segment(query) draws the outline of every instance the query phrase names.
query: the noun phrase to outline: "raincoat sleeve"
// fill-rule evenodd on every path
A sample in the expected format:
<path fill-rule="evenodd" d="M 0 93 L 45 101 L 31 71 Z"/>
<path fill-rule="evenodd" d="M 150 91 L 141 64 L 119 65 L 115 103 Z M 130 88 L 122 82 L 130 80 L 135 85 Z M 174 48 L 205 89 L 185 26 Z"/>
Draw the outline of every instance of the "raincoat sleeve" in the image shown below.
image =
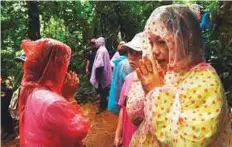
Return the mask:
<path fill-rule="evenodd" d="M 192 87 L 192 89 L 188 91 L 189 95 L 189 101 L 185 101 L 182 106 L 182 111 L 178 123 L 178 128 L 180 129 L 179 134 L 180 139 L 179 141 L 179 145 L 187 146 L 192 147 L 199 147 L 208 146 L 212 143 L 214 139 L 214 135 L 220 130 L 219 127 L 221 125 L 225 111 L 223 104 L 225 104 L 224 99 L 223 93 L 223 89 L 219 78 L 211 71 L 206 71 L 201 73 L 202 77 L 198 80 L 196 80 L 196 84 Z M 194 77 L 200 77 L 200 71 Z M 202 84 L 202 88 L 197 87 Z"/>
<path fill-rule="evenodd" d="M 192 74 L 186 81 L 179 92 L 179 95 L 175 97 L 168 93 L 162 92 L 158 94 L 153 93 L 153 100 L 152 104 L 155 104 L 156 108 L 152 115 L 152 125 L 156 135 L 159 140 L 165 140 L 165 138 L 172 138 L 170 143 L 174 146 L 199 147 L 205 147 L 210 145 L 214 141 L 216 133 L 220 130 L 220 126 L 223 122 L 223 118 L 225 115 L 225 103 L 223 93 L 223 89 L 220 80 L 214 71 L 206 70 L 208 71 L 198 71 Z M 165 111 L 166 109 L 171 111 L 168 113 Z M 182 103 L 178 103 L 179 100 Z"/>
<path fill-rule="evenodd" d="M 126 101 L 128 93 L 129 90 L 132 83 L 132 79 L 133 81 L 132 76 L 133 75 L 128 75 L 125 80 L 125 81 L 121 90 L 120 97 L 118 103 L 119 106 L 121 107 L 125 107 L 126 105 Z"/>
<path fill-rule="evenodd" d="M 118 64 L 122 64 L 121 67 L 119 75 L 120 73 L 120 78 L 121 76 L 123 80 L 125 80 L 127 75 L 132 72 L 132 68 L 130 66 L 128 59 L 126 59 L 120 63 Z"/>
<path fill-rule="evenodd" d="M 145 94 L 143 90 L 142 86 L 140 82 L 135 82 L 137 83 L 132 83 L 130 90 L 128 93 L 128 101 L 127 99 L 126 107 L 129 119 L 131 120 L 133 124 L 138 125 L 143 121 L 144 117 L 144 106 Z"/>
<path fill-rule="evenodd" d="M 67 138 L 69 140 L 75 140 L 79 141 L 86 137 L 87 134 L 90 127 L 90 123 L 89 119 L 85 117 L 77 105 L 75 106 L 70 103 L 66 101 L 56 101 L 49 106 L 45 112 L 44 117 L 45 122 L 45 126 L 56 133 L 59 134 L 65 138 L 63 139 Z"/>
<path fill-rule="evenodd" d="M 126 88 L 125 90 L 126 86 L 126 81 L 125 81 L 121 90 L 120 97 L 118 103 L 118 105 L 122 108 L 126 107 L 125 106 L 125 102 L 126 98 L 125 92 Z"/>

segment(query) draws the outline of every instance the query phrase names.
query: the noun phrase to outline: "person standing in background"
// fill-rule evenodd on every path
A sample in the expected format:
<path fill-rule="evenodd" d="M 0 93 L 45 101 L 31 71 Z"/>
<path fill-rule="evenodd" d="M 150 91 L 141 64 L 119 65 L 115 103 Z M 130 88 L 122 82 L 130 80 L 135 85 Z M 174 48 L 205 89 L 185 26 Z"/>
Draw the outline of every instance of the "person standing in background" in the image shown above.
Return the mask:
<path fill-rule="evenodd" d="M 130 66 L 129 61 L 127 57 L 127 48 L 122 46 L 124 44 L 120 42 L 117 48 L 117 52 L 119 53 L 119 56 L 114 58 L 113 60 L 114 70 L 113 68 L 113 73 L 110 90 L 108 106 L 108 110 L 109 110 L 115 114 L 117 115 L 119 114 L 120 108 L 118 104 L 119 97 L 121 92 L 121 89 L 123 85 L 125 78 L 132 70 L 132 69 Z"/>
<path fill-rule="evenodd" d="M 121 46 L 126 43 L 124 42 L 126 41 L 120 41 L 120 42 L 117 47 L 117 51 L 116 51 L 111 59 L 111 65 L 113 69 L 115 65 L 114 60 L 118 57 L 120 56 L 119 51 L 120 48 L 121 50 Z"/>
<path fill-rule="evenodd" d="M 206 33 L 211 30 L 213 25 L 212 26 L 212 21 L 210 19 L 210 13 L 208 12 L 204 12 L 202 16 L 202 20 L 201 21 L 200 26 L 202 33 L 202 39 L 204 52 L 204 56 L 205 56 L 207 62 L 210 58 L 210 49 L 207 47 L 207 43 L 209 39 L 209 33 Z"/>
<path fill-rule="evenodd" d="M 137 128 L 131 121 L 128 116 L 126 108 L 126 104 L 128 100 L 132 98 L 138 102 L 138 107 L 136 108 L 143 107 L 143 103 L 139 103 L 144 99 L 144 94 L 142 86 L 136 75 L 135 69 L 138 67 L 139 61 L 142 57 L 142 49 L 143 33 L 139 33 L 135 35 L 135 37 L 129 42 L 122 45 L 128 49 L 128 57 L 129 63 L 133 71 L 129 74 L 127 76 L 123 85 L 118 103 L 118 104 L 121 108 L 120 110 L 117 128 L 115 133 L 115 137 L 114 144 L 117 147 L 121 146 L 125 147 L 129 147 L 129 145 L 131 138 L 133 134 Z M 144 116 L 142 115 L 140 118 L 140 123 Z"/>
<path fill-rule="evenodd" d="M 110 57 L 108 51 L 105 46 L 105 40 L 103 37 L 99 37 L 99 38 L 95 40 L 95 44 L 94 45 L 97 49 L 96 55 L 94 61 L 91 76 L 90 81 L 93 86 L 97 89 L 100 95 L 100 105 L 98 110 L 97 113 L 98 114 L 104 111 L 107 107 L 107 97 L 109 92 L 109 88 L 111 81 L 112 76 L 112 72 L 110 62 Z"/>
<path fill-rule="evenodd" d="M 7 87 L 5 81 L 5 80 L 2 76 L 1 78 L 1 129 L 2 127 L 1 134 L 1 138 L 5 140 L 6 139 L 12 139 L 15 133 L 14 132 L 13 121 L 10 114 L 8 109 L 11 99 L 13 92 L 13 90 Z"/>
<path fill-rule="evenodd" d="M 16 131 L 15 130 L 15 135 L 18 135 L 18 127 L 19 127 L 18 125 L 19 121 L 18 106 L 18 100 L 20 95 L 20 91 L 24 88 L 20 85 L 19 86 L 13 93 L 9 106 L 9 112 L 13 120 L 13 124 Z M 25 61 L 26 61 L 26 57 L 25 55 L 21 55 L 21 56 L 15 58 L 15 61 L 22 64 L 22 69 Z"/>
<path fill-rule="evenodd" d="M 86 73 L 90 79 L 90 77 L 92 72 L 92 69 L 94 61 L 96 54 L 96 50 L 94 46 L 95 40 L 96 39 L 91 39 L 90 41 L 91 49 L 88 54 L 87 57 L 85 69 Z"/>

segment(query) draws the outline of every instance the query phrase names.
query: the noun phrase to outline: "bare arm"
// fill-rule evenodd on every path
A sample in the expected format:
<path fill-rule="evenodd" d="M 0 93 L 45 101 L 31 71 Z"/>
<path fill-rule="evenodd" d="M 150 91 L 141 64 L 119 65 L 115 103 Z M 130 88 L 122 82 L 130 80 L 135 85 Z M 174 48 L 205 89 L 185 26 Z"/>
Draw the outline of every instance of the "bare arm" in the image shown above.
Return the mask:
<path fill-rule="evenodd" d="M 115 136 L 114 145 L 117 147 L 119 147 L 122 143 L 122 132 L 123 128 L 122 128 L 123 114 L 123 109 L 124 109 L 126 108 L 121 108 L 120 110 L 118 122 L 116 131 Z"/>
<path fill-rule="evenodd" d="M 87 59 L 85 68 L 86 74 L 89 74 L 89 69 L 88 71 L 89 63 L 89 59 L 88 61 Z"/>

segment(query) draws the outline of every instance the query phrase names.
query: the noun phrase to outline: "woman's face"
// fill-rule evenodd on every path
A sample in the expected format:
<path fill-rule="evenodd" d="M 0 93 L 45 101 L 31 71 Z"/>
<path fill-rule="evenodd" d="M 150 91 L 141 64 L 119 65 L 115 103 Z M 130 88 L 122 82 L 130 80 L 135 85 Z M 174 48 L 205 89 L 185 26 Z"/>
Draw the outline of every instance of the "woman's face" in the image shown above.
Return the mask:
<path fill-rule="evenodd" d="M 133 69 L 134 71 L 138 66 L 140 58 L 141 60 L 142 58 L 142 52 L 133 50 L 129 48 L 128 51 L 128 57 L 130 65 Z"/>
<path fill-rule="evenodd" d="M 163 70 L 166 70 L 167 69 L 167 65 L 169 62 L 169 52 L 166 42 L 160 38 L 161 37 L 154 34 L 151 32 L 148 33 L 148 38 L 152 47 L 152 54 L 154 58 L 158 63 Z"/>

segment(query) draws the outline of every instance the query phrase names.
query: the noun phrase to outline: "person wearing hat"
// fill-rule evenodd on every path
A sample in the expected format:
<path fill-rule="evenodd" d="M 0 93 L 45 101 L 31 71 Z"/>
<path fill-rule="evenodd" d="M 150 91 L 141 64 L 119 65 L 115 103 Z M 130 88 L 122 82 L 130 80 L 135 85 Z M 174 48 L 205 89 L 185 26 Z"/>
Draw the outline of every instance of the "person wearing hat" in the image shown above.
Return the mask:
<path fill-rule="evenodd" d="M 1 89 L 2 111 L 2 126 L 4 130 L 4 131 L 2 134 L 2 139 L 6 139 L 8 140 L 13 139 L 16 135 L 15 131 L 14 130 L 15 124 L 17 124 L 18 118 L 18 99 L 20 88 L 17 88 L 17 90 L 13 92 L 13 90 L 8 88 L 4 84 L 2 85 L 1 83 Z M 21 62 L 24 63 L 25 59 L 26 61 L 26 56 L 24 55 L 22 55 L 15 58 L 16 63 L 17 62 Z"/>
<path fill-rule="evenodd" d="M 98 91 L 100 95 L 100 104 L 97 113 L 98 114 L 102 112 L 107 109 L 107 97 L 109 92 L 109 88 L 111 81 L 112 76 L 112 72 L 110 62 L 110 57 L 105 45 L 105 39 L 102 37 L 98 37 L 94 42 L 94 46 L 96 49 L 97 50 L 95 58 L 93 64 L 92 72 L 91 73 L 90 82 Z"/>
<path fill-rule="evenodd" d="M 91 48 L 87 56 L 86 64 L 85 69 L 86 73 L 89 77 L 90 79 L 90 75 L 92 71 L 93 64 L 96 54 L 96 49 L 94 48 L 95 40 L 97 40 L 93 38 L 93 40 L 92 38 L 89 42 L 91 43 L 89 43 L 91 46 Z"/>
<path fill-rule="evenodd" d="M 5 75 L 1 76 L 1 130 L 1 139 L 6 140 L 12 139 L 14 132 L 13 121 L 9 113 L 8 109 L 11 98 L 13 91 L 12 89 L 7 86 L 6 81 L 4 76 Z"/>
<path fill-rule="evenodd" d="M 92 71 L 93 65 L 95 58 L 97 50 L 96 46 L 95 48 L 95 43 L 96 39 L 94 38 L 93 38 L 89 40 L 89 44 L 90 46 L 91 47 L 87 48 L 87 52 L 88 52 L 86 56 L 86 58 L 85 71 L 88 78 L 89 79 L 90 79 Z M 96 100 L 99 100 L 100 99 L 100 95 L 98 90 L 99 89 L 95 88 L 97 96 L 96 94 Z"/>
<path fill-rule="evenodd" d="M 109 110 L 115 114 L 118 115 L 120 110 L 120 108 L 118 104 L 119 97 L 120 95 L 121 89 L 123 85 L 125 78 L 132 70 L 130 66 L 129 61 L 127 57 L 127 48 L 122 45 L 125 43 L 120 42 L 117 48 L 117 52 L 119 53 L 119 56 L 114 58 L 113 62 L 114 66 L 112 80 L 110 90 L 108 106 L 108 110 Z"/>
<path fill-rule="evenodd" d="M 16 56 L 15 61 L 24 63 L 26 60 L 26 56 L 24 55 L 22 55 L 17 57 Z"/>
<path fill-rule="evenodd" d="M 12 96 L 11 103 L 10 101 L 9 110 L 10 114 L 13 119 L 13 120 L 17 121 L 19 120 L 18 111 L 18 99 L 20 92 L 21 88 L 21 84 L 14 92 Z M 16 56 L 15 60 L 17 63 L 21 63 L 22 65 L 23 67 L 23 65 L 26 60 L 26 56 L 24 55 L 22 55 L 17 57 Z"/>
<path fill-rule="evenodd" d="M 133 71 L 125 78 L 125 81 L 123 85 L 118 103 L 118 104 L 121 108 L 117 127 L 115 135 L 114 146 L 118 147 L 122 145 L 124 147 L 128 147 L 132 136 L 137 127 L 129 120 L 126 108 L 126 103 L 127 99 L 134 98 L 141 99 L 139 98 L 144 97 L 144 93 L 141 84 L 138 80 L 135 70 L 138 66 L 139 62 L 138 62 L 142 57 L 142 37 L 143 33 L 139 33 L 134 36 L 134 37 L 130 42 L 123 44 L 123 47 L 128 49 L 128 57 L 129 63 L 132 68 Z M 141 114 L 142 118 L 143 120 L 143 114 Z M 141 122 L 140 119 L 139 122 Z M 142 104 L 141 107 L 143 106 Z"/>
<path fill-rule="evenodd" d="M 121 48 L 122 50 L 122 45 L 125 44 L 125 41 L 120 41 L 117 47 L 117 51 L 116 51 L 111 59 L 111 65 L 113 69 L 115 65 L 115 63 L 114 63 L 116 59 L 120 56 L 120 52 L 119 54 L 120 50 Z"/>
<path fill-rule="evenodd" d="M 18 131 L 18 123 L 19 119 L 18 108 L 18 98 L 20 94 L 21 86 L 20 86 L 13 92 L 12 93 L 10 97 L 8 105 L 6 106 L 7 108 L 7 112 L 9 115 L 9 120 L 7 124 L 8 124 L 9 127 L 10 125 L 11 131 L 12 129 L 11 133 L 9 133 L 7 137 L 4 137 L 10 139 L 11 139 L 15 137 L 16 135 L 17 137 Z M 18 63 L 24 64 L 25 60 L 26 62 L 26 57 L 25 55 L 21 55 L 17 57 L 14 60 Z"/>

